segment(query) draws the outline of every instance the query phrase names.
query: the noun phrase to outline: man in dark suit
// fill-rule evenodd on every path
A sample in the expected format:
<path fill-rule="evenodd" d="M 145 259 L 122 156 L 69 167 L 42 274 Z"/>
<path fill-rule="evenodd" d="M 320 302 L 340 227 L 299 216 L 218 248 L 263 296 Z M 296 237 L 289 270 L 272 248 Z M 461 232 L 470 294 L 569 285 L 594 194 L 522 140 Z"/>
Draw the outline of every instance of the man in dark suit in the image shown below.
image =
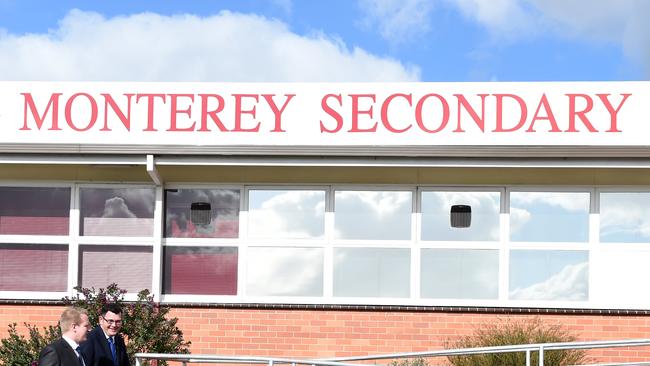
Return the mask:
<path fill-rule="evenodd" d="M 119 333 L 122 325 L 122 309 L 115 303 L 105 305 L 102 309 L 99 318 L 99 325 L 90 332 L 86 341 L 81 344 L 82 353 L 86 362 L 86 366 L 130 366 L 125 344 L 123 338 Z"/>
<path fill-rule="evenodd" d="M 86 311 L 82 309 L 72 308 L 66 308 L 62 314 L 59 323 L 63 337 L 48 345 L 41 351 L 39 359 L 39 366 L 89 366 L 82 361 L 79 347 L 79 343 L 85 341 L 87 337 L 90 325 Z"/>

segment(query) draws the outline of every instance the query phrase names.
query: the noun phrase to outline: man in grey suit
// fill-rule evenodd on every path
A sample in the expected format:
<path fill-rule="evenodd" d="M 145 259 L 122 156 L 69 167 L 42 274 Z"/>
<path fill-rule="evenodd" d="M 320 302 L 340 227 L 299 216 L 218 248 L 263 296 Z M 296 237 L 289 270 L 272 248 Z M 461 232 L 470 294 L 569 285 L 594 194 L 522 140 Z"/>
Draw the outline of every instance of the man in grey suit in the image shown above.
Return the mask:
<path fill-rule="evenodd" d="M 87 313 L 84 309 L 70 307 L 65 309 L 60 318 L 59 324 L 62 332 L 62 337 L 46 346 L 40 353 L 39 362 L 39 366 L 86 366 L 78 344 L 86 340 L 90 325 Z"/>

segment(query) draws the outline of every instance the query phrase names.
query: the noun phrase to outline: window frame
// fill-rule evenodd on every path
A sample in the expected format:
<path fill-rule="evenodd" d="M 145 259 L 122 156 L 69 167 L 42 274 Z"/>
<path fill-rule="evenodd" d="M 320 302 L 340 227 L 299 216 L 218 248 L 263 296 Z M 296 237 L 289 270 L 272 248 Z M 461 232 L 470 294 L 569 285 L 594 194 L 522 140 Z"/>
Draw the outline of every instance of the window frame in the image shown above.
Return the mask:
<path fill-rule="evenodd" d="M 39 299 L 52 300 L 60 300 L 62 297 L 67 296 L 73 291 L 73 285 L 71 279 L 71 274 L 73 271 L 73 264 L 71 261 L 73 254 L 77 249 L 71 240 L 71 233 L 74 227 L 73 219 L 71 214 L 75 206 L 76 197 L 75 192 L 75 184 L 66 182 L 18 181 L 9 180 L 7 181 L 0 181 L 0 188 L 5 187 L 47 188 L 70 188 L 70 212 L 68 230 L 68 235 L 33 235 L 29 234 L 21 235 L 0 235 L 0 243 L 5 244 L 28 245 L 32 244 L 47 245 L 68 245 L 68 271 L 67 288 L 65 292 L 59 291 L 49 291 L 45 292 L 35 291 L 0 291 L 0 299 L 18 299 L 35 300 Z"/>
<path fill-rule="evenodd" d="M 612 192 L 637 192 L 650 193 L 650 186 L 640 186 L 492 185 L 448 185 L 385 184 L 289 184 L 203 183 L 166 183 L 159 187 L 150 183 L 38 181 L 0 181 L 0 187 L 62 187 L 70 189 L 69 236 L 45 235 L 0 235 L 0 243 L 15 244 L 48 244 L 68 246 L 68 283 L 66 292 L 0 291 L 0 299 L 58 300 L 65 296 L 74 296 L 79 272 L 79 245 L 151 246 L 153 255 L 152 274 L 152 294 L 164 303 L 185 302 L 207 303 L 220 302 L 234 303 L 295 304 L 343 304 L 441 306 L 488 306 L 514 308 L 542 307 L 596 309 L 613 308 L 603 296 L 598 294 L 599 284 L 595 282 L 594 258 L 604 258 L 613 253 L 625 257 L 639 251 L 650 254 L 650 243 L 601 243 L 599 236 L 600 194 Z M 573 250 L 586 251 L 589 259 L 589 299 L 585 301 L 508 300 L 510 259 L 511 250 Z M 510 242 L 509 228 L 510 212 L 510 192 L 589 192 L 589 240 L 585 242 Z M 496 249 L 499 254 L 499 296 L 496 300 L 474 299 L 422 299 L 420 293 L 421 253 L 422 249 Z M 501 237 L 498 241 L 425 241 L 421 239 L 422 211 L 422 193 L 431 191 L 482 192 L 500 192 L 499 228 Z M 411 257 L 410 298 L 333 297 L 333 256 L 335 248 L 384 248 L 409 249 Z M 306 247 L 323 249 L 323 296 L 311 297 L 271 296 L 251 297 L 245 293 L 247 254 L 248 247 Z M 249 192 L 256 189 L 263 190 L 325 190 L 325 238 L 287 239 L 247 238 Z M 411 191 L 411 237 L 407 240 L 380 240 L 334 239 L 335 191 Z M 239 234 L 238 238 L 164 238 L 164 189 L 235 189 L 240 191 Z M 89 187 L 115 189 L 132 187 L 153 189 L 155 193 L 154 212 L 154 231 L 152 237 L 79 236 L 80 210 L 80 189 Z M 237 295 L 186 295 L 162 294 L 163 247 L 238 247 Z M 613 306 L 624 308 L 647 308 L 650 298 L 637 301 L 633 300 Z M 125 300 L 135 300 L 136 294 L 128 293 Z"/>

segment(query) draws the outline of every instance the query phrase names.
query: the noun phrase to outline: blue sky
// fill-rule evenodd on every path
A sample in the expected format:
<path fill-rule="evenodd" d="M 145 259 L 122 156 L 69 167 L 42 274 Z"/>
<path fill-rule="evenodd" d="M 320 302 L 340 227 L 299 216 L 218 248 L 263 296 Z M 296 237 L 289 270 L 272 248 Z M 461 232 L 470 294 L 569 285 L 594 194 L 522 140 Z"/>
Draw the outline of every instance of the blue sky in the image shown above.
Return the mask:
<path fill-rule="evenodd" d="M 72 1 L 0 0 L 0 80 L 239 81 L 534 81 L 647 80 L 650 75 L 650 27 L 643 17 L 650 12 L 650 1 L 635 0 L 269 0 L 99 1 Z"/>

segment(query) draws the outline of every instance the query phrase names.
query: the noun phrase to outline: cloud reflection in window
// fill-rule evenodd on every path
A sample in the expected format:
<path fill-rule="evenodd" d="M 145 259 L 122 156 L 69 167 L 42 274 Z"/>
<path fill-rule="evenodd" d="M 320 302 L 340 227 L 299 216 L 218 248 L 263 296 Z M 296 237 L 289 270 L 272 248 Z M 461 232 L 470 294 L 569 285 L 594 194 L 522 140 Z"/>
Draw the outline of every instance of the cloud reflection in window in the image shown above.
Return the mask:
<path fill-rule="evenodd" d="M 590 197 L 588 192 L 510 192 L 510 241 L 544 242 L 587 242 L 589 234 L 589 209 Z"/>
<path fill-rule="evenodd" d="M 319 248 L 290 248 L 268 247 L 253 247 L 248 249 L 247 274 L 247 284 L 246 293 L 250 296 L 323 296 L 323 250 Z"/>
<path fill-rule="evenodd" d="M 637 243 L 650 242 L 650 192 L 608 192 L 600 194 L 600 242 L 616 242 Z"/>
<path fill-rule="evenodd" d="M 499 241 L 499 228 L 500 194 L 496 192 L 422 192 L 422 240 L 432 240 L 436 241 L 451 240 L 484 241 Z M 450 209 L 451 205 L 467 205 L 471 207 L 471 226 L 466 228 L 453 228 L 450 224 Z"/>
<path fill-rule="evenodd" d="M 321 190 L 250 190 L 249 195 L 249 215 L 248 234 L 250 238 L 324 238 L 325 224 L 325 191 Z"/>
<path fill-rule="evenodd" d="M 588 251 L 521 250 L 512 250 L 510 260 L 510 285 L 509 298 L 516 300 L 543 300 L 566 301 L 588 301 L 588 286 L 589 280 Z"/>
<path fill-rule="evenodd" d="M 412 193 L 401 191 L 335 191 L 335 238 L 340 239 L 392 240 L 410 240 L 411 234 Z"/>

